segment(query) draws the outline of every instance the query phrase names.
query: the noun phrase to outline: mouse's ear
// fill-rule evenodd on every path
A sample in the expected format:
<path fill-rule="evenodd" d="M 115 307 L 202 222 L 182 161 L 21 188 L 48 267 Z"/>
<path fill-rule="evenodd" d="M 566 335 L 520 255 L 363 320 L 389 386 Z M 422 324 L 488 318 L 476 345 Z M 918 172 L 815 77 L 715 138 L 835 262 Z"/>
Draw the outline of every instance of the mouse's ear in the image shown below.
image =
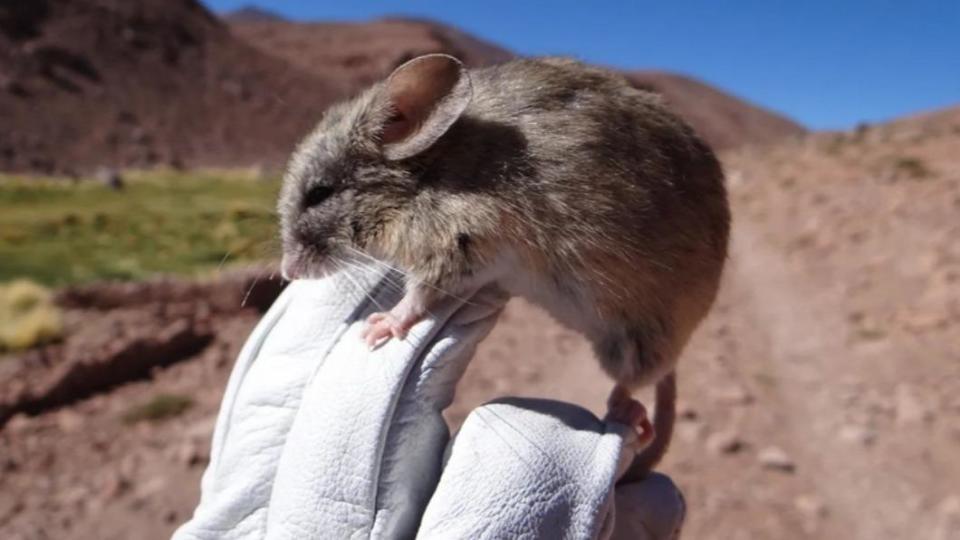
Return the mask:
<path fill-rule="evenodd" d="M 469 75 L 461 62 L 452 56 L 441 54 L 430 54 L 415 58 L 398 67 L 385 82 L 384 91 L 390 113 L 382 128 L 380 140 L 385 157 L 391 160 L 398 160 L 413 156 L 429 148 L 460 116 L 472 97 L 472 87 Z"/>

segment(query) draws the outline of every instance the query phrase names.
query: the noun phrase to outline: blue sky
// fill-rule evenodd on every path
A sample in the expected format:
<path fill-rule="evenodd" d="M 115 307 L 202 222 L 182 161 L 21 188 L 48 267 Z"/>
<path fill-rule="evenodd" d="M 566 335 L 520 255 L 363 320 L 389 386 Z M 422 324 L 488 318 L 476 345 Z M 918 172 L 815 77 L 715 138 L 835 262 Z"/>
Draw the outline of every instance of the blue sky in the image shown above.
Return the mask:
<path fill-rule="evenodd" d="M 764 1 L 682 0 L 593 2 L 586 0 L 522 1 L 396 0 L 364 1 L 263 0 L 254 4 L 288 17 L 303 20 L 365 20 L 386 15 L 422 16 L 448 23 L 522 54 L 569 54 L 588 61 L 625 68 L 662 69 L 688 74 L 817 129 L 849 128 L 861 121 L 875 122 L 911 113 L 960 103 L 960 0 L 822 0 Z M 214 11 L 225 11 L 252 3 L 248 0 L 204 0 Z"/>

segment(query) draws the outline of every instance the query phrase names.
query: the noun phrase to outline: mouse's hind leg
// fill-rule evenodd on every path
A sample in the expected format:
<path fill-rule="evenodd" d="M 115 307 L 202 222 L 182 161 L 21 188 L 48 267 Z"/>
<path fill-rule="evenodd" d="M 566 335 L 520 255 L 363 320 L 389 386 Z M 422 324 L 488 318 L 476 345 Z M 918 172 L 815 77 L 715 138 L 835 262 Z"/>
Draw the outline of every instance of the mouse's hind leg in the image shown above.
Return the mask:
<path fill-rule="evenodd" d="M 673 356 L 670 351 L 669 340 L 665 329 L 661 324 L 644 325 L 641 329 L 611 326 L 602 331 L 599 338 L 594 340 L 595 351 L 603 369 L 619 384 L 634 389 L 652 384 L 659 380 L 673 369 Z"/>
<path fill-rule="evenodd" d="M 618 383 L 612 390 L 607 402 L 608 410 L 605 420 L 620 423 L 633 429 L 624 443 L 637 453 L 650 444 L 654 437 L 655 433 L 644 405 L 632 397 L 629 390 Z"/>

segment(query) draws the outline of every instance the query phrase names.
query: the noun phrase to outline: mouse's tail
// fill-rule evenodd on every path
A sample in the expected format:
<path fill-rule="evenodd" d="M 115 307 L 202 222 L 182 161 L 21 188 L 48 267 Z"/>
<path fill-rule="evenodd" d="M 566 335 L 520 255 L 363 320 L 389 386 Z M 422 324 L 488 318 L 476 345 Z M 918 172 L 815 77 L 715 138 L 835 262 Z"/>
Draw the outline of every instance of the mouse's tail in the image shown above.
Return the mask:
<path fill-rule="evenodd" d="M 648 446 L 636 456 L 627 470 L 617 483 L 627 483 L 641 480 L 648 475 L 665 455 L 670 443 L 675 422 L 677 390 L 676 373 L 672 371 L 657 383 L 655 390 L 655 411 L 653 420 L 654 438 Z"/>

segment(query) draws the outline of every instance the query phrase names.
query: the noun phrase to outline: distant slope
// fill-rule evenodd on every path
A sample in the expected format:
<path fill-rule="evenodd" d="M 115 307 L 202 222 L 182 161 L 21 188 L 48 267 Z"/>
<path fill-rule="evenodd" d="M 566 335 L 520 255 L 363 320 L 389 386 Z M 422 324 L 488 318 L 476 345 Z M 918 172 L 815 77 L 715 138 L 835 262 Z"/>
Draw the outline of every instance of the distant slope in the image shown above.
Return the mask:
<path fill-rule="evenodd" d="M 305 23 L 268 21 L 246 22 L 232 22 L 231 27 L 235 35 L 247 41 L 265 53 L 273 55 L 317 76 L 346 81 L 355 91 L 384 77 L 400 64 L 416 56 L 432 52 L 443 52 L 456 56 L 471 68 L 506 61 L 514 56 L 509 51 L 477 39 L 453 28 L 430 22 L 410 19 L 383 19 L 364 23 L 331 23 L 323 22 Z"/>
<path fill-rule="evenodd" d="M 49 173 L 87 173 L 100 166 L 208 166 L 281 165 L 298 138 L 307 131 L 327 106 L 384 76 L 405 60 L 429 52 L 445 52 L 461 58 L 470 67 L 506 61 L 513 53 L 445 25 L 428 21 L 395 18 L 363 23 L 293 23 L 253 7 L 228 14 L 229 24 L 209 12 L 195 0 L 32 0 L 28 2 L 0 2 L 0 160 L 0 170 Z M 635 84 L 662 92 L 671 104 L 713 143 L 722 148 L 748 142 L 767 141 L 804 131 L 798 125 L 709 87 L 678 76 L 659 73 L 630 73 Z"/>
<path fill-rule="evenodd" d="M 414 19 L 387 19 L 364 23 L 301 23 L 268 21 L 231 23 L 234 33 L 268 54 L 272 54 L 319 76 L 333 76 L 359 88 L 385 76 L 398 64 L 414 56 L 429 52 L 446 52 L 458 57 L 471 67 L 481 66 L 505 61 L 514 56 L 511 52 L 478 39 L 454 28 L 433 22 Z M 624 74 L 636 86 L 661 93 L 667 101 L 716 147 L 727 148 L 746 143 L 765 142 L 806 132 L 802 126 L 778 114 L 763 109 L 690 78 L 670 73 L 638 71 Z"/>
<path fill-rule="evenodd" d="M 0 125 L 0 170 L 56 172 L 87 171 L 100 165 L 149 166 L 159 164 L 197 165 L 255 163 L 261 160 L 279 161 L 329 102 L 345 90 L 333 80 L 324 80 L 295 69 L 235 38 L 224 24 L 193 0 L 33 0 L 29 2 L 0 4 Z"/>
<path fill-rule="evenodd" d="M 624 73 L 634 86 L 658 92 L 708 140 L 717 148 L 724 149 L 747 143 L 762 143 L 803 134 L 806 130 L 799 124 L 783 116 L 740 99 L 701 82 L 685 76 L 657 71 L 636 71 Z"/>

